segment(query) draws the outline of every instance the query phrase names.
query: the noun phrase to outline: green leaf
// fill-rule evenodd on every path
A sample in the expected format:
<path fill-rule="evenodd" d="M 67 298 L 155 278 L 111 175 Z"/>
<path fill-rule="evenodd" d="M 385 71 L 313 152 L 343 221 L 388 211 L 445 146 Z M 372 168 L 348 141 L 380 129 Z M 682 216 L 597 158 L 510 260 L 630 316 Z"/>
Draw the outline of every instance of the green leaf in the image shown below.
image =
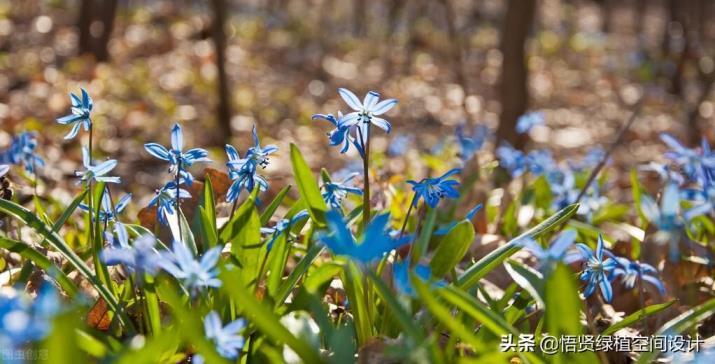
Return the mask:
<path fill-rule="evenodd" d="M 292 186 L 289 185 L 280 190 L 279 192 L 273 200 L 265 209 L 261 214 L 260 222 L 261 220 L 261 226 L 265 226 L 270 220 L 273 215 L 283 201 Z"/>
<path fill-rule="evenodd" d="M 516 284 L 528 292 L 538 303 L 541 309 L 545 306 L 544 298 L 545 283 L 543 275 L 539 272 L 530 267 L 515 261 L 510 260 L 504 263 L 505 268 Z"/>
<path fill-rule="evenodd" d="M 548 277 L 546 281 L 545 292 L 546 292 L 545 303 L 545 310 L 546 330 L 551 336 L 560 337 L 563 335 L 580 335 L 584 332 L 581 322 L 581 311 L 582 303 L 578 291 L 578 285 L 572 271 L 564 264 L 558 263 Z M 554 362 L 559 363 L 600 363 L 594 352 L 583 352 L 581 353 L 557 353 Z"/>
<path fill-rule="evenodd" d="M 443 306 L 435 297 L 434 293 L 426 283 L 422 282 L 420 278 L 411 276 L 411 282 L 423 304 L 436 319 L 450 331 L 451 335 L 455 335 L 460 338 L 465 342 L 471 345 L 476 349 L 480 349 L 484 347 L 484 343 L 476 336 L 473 329 L 465 327 L 461 321 L 453 317 L 448 307 Z"/>
<path fill-rule="evenodd" d="M 60 229 L 74 212 L 86 197 L 88 190 L 84 189 L 72 202 L 63 212 L 56 222 L 53 224 L 52 231 L 58 232 Z"/>
<path fill-rule="evenodd" d="M 519 331 L 509 324 L 505 319 L 464 291 L 454 287 L 448 286 L 437 290 L 438 295 L 455 306 L 461 311 L 483 324 L 486 329 L 498 336 L 509 334 L 518 336 Z"/>
<path fill-rule="evenodd" d="M 216 220 L 216 211 L 213 186 L 209 175 L 207 174 L 205 179 L 202 199 L 199 208 L 201 223 L 202 240 L 204 244 L 204 249 L 207 250 L 217 245 L 218 243 L 218 230 Z"/>
<path fill-rule="evenodd" d="M 440 244 L 436 249 L 430 264 L 434 276 L 438 277 L 442 277 L 459 263 L 467 252 L 474 240 L 475 233 L 474 228 L 471 222 L 467 220 L 463 220 L 456 225 L 440 240 Z"/>
<path fill-rule="evenodd" d="M 17 253 L 24 258 L 30 260 L 38 267 L 44 270 L 51 277 L 55 278 L 63 289 L 67 292 L 70 297 L 74 297 L 78 292 L 78 288 L 70 278 L 60 269 L 51 262 L 46 256 L 46 255 L 34 249 L 25 243 L 0 236 L 0 247 L 9 251 Z"/>
<path fill-rule="evenodd" d="M 701 323 L 715 312 L 715 298 L 713 298 L 700 305 L 690 309 L 664 324 L 653 336 L 668 335 L 678 335 L 700 323 Z M 641 364 L 650 363 L 654 362 L 661 352 L 655 351 L 641 353 L 636 363 Z"/>
<path fill-rule="evenodd" d="M 231 236 L 226 236 L 222 239 L 224 243 L 231 242 L 231 250 L 236 259 L 242 264 L 242 277 L 244 281 L 253 283 L 258 278 L 261 260 L 265 258 L 266 244 L 261 244 L 261 237 L 260 230 L 261 226 L 260 219 L 255 205 L 254 194 L 253 194 L 242 203 L 236 211 L 233 221 L 231 221 L 231 229 L 223 230 L 232 232 Z"/>
<path fill-rule="evenodd" d="M 427 253 L 428 248 L 430 239 L 433 233 L 434 227 L 436 223 L 437 209 L 429 208 L 422 228 L 421 229 L 419 237 L 415 243 L 413 247 L 412 258 L 412 263 L 417 263 L 423 255 Z"/>
<path fill-rule="evenodd" d="M 120 320 L 128 329 L 133 330 L 131 322 L 124 311 L 108 288 L 101 283 L 84 262 L 63 240 L 57 233 L 52 231 L 50 227 L 41 221 L 25 208 L 10 201 L 0 199 L 0 210 L 8 215 L 13 217 L 34 230 L 41 236 L 73 266 L 75 267 L 80 274 L 86 278 L 89 282 L 105 300 L 111 310 L 117 313 Z"/>
<path fill-rule="evenodd" d="M 507 258 L 521 249 L 520 243 L 522 239 L 528 237 L 535 238 L 549 231 L 560 224 L 568 220 L 578 209 L 579 204 L 571 204 L 527 231 L 500 247 L 494 250 L 468 268 L 459 278 L 456 285 L 463 289 L 469 289 L 488 273 L 498 266 Z"/>
<path fill-rule="evenodd" d="M 643 320 L 648 317 L 658 313 L 668 308 L 678 301 L 676 299 L 663 303 L 651 305 L 637 311 L 627 316 L 620 321 L 612 325 L 606 329 L 601 333 L 602 336 L 606 336 L 610 335 L 623 328 L 628 327 L 634 324 Z"/>
<path fill-rule="evenodd" d="M 77 329 L 75 330 L 77 346 L 83 351 L 92 356 L 96 358 L 102 358 L 106 356 L 108 352 L 108 348 L 103 342 L 84 331 Z"/>
<path fill-rule="evenodd" d="M 323 358 L 312 348 L 310 344 L 297 338 L 288 331 L 281 323 L 279 319 L 267 306 L 262 304 L 245 285 L 237 271 L 224 270 L 221 274 L 222 281 L 232 283 L 222 285 L 222 289 L 227 293 L 242 310 L 247 320 L 269 339 L 277 343 L 287 344 L 305 363 L 324 363 Z"/>
<path fill-rule="evenodd" d="M 424 340 L 424 335 L 422 331 L 410 314 L 402 307 L 395 297 L 394 293 L 387 287 L 380 277 L 378 277 L 373 271 L 368 271 L 368 277 L 373 283 L 375 288 L 385 304 L 390 310 L 396 318 L 398 323 L 402 326 L 407 336 L 419 344 Z"/>
<path fill-rule="evenodd" d="M 308 207 L 308 211 L 312 219 L 317 225 L 321 227 L 325 225 L 325 214 L 328 209 L 322 197 L 319 187 L 313 174 L 298 148 L 298 147 L 291 143 L 291 158 L 293 169 L 294 177 L 298 186 L 300 195 Z"/>
<path fill-rule="evenodd" d="M 287 298 L 291 291 L 295 286 L 298 281 L 309 269 L 313 261 L 323 250 L 323 246 L 319 244 L 311 246 L 303 258 L 294 268 L 291 273 L 285 281 L 283 281 L 275 296 L 276 307 L 282 304 Z"/>

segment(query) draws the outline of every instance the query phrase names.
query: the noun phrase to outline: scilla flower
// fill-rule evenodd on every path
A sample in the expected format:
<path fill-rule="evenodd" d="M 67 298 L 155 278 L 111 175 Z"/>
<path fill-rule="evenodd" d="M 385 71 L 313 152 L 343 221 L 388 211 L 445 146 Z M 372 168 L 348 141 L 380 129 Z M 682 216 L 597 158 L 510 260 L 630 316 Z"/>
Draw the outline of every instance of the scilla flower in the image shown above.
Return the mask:
<path fill-rule="evenodd" d="M 610 257 L 604 258 L 604 244 L 602 236 L 599 233 L 597 248 L 595 252 L 587 246 L 583 244 L 577 244 L 576 246 L 581 252 L 583 257 L 586 261 L 580 279 L 588 283 L 583 293 L 586 298 L 595 292 L 597 286 L 598 286 L 605 301 L 611 302 L 613 294 L 610 281 L 613 275 L 614 270 L 618 263 Z"/>
<path fill-rule="evenodd" d="M 410 275 L 409 262 L 404 261 L 400 262 L 395 262 L 393 266 L 393 281 L 397 289 L 400 293 L 412 296 L 416 295 L 414 288 L 410 280 Z M 432 278 L 431 269 L 428 265 L 417 264 L 412 270 L 419 279 L 426 282 L 430 282 Z M 447 284 L 444 280 L 440 280 L 432 283 L 432 287 L 441 287 Z"/>
<path fill-rule="evenodd" d="M 268 167 L 269 161 L 269 155 L 277 151 L 278 151 L 278 147 L 274 145 L 268 145 L 264 147 L 261 147 L 259 138 L 257 132 L 256 126 L 254 125 L 252 130 L 252 134 L 254 145 L 248 149 L 247 158 L 255 160 L 256 164 L 264 168 Z"/>
<path fill-rule="evenodd" d="M 344 127 L 361 124 L 363 125 L 372 124 L 384 130 L 389 133 L 391 130 L 391 126 L 389 122 L 379 116 L 387 112 L 399 102 L 395 99 L 387 99 L 379 102 L 380 93 L 373 91 L 368 91 L 362 103 L 354 93 L 347 89 L 339 87 L 338 92 L 343 99 L 353 111 L 340 120 L 339 127 Z"/>
<path fill-rule="evenodd" d="M 267 248 L 269 252 L 272 248 L 273 244 L 278 237 L 286 231 L 289 235 L 291 227 L 301 220 L 306 219 L 309 215 L 308 210 L 302 210 L 289 219 L 282 219 L 275 224 L 273 228 L 261 227 L 261 234 L 270 234 L 272 238 L 268 241 Z"/>
<path fill-rule="evenodd" d="M 364 149 L 362 145 L 362 141 L 351 135 L 355 133 L 356 126 L 347 124 L 343 122 L 344 116 L 339 110 L 337 119 L 331 114 L 316 114 L 312 116 L 312 120 L 321 119 L 329 121 L 335 128 L 327 134 L 328 136 L 330 146 L 342 146 L 340 153 L 346 153 L 349 149 L 350 145 L 353 144 L 360 154 L 362 156 L 364 156 Z"/>
<path fill-rule="evenodd" d="M 489 129 L 483 125 L 476 126 L 473 131 L 469 132 L 465 131 L 465 125 L 459 125 L 456 129 L 456 136 L 460 149 L 459 156 L 462 161 L 466 161 L 472 158 L 483 146 L 490 135 Z"/>
<path fill-rule="evenodd" d="M 360 174 L 358 173 L 350 173 L 346 178 L 339 182 L 330 181 L 325 183 L 321 186 L 322 192 L 322 196 L 326 203 L 332 208 L 336 210 L 340 210 L 342 202 L 349 192 L 350 193 L 361 196 L 363 194 L 362 189 L 356 187 L 352 187 L 347 184 Z"/>
<path fill-rule="evenodd" d="M 523 174 L 527 169 L 527 161 L 525 155 L 521 151 L 514 148 L 507 142 L 503 142 L 496 150 L 496 154 L 499 159 L 500 166 L 510 172 L 511 176 L 515 178 Z"/>
<path fill-rule="evenodd" d="M 462 171 L 460 169 L 452 169 L 441 176 L 436 178 L 427 178 L 417 182 L 412 180 L 408 180 L 407 183 L 411 185 L 415 193 L 415 197 L 412 204 L 416 207 L 420 199 L 424 199 L 425 203 L 434 209 L 442 198 L 455 198 L 459 197 L 459 193 L 455 187 L 459 185 L 459 181 L 447 178 Z"/>
<path fill-rule="evenodd" d="M 668 183 L 664 189 L 661 199 L 660 208 L 657 204 L 650 196 L 644 195 L 641 198 L 641 209 L 646 218 L 659 230 L 655 235 L 655 241 L 662 244 L 669 243 L 669 256 L 672 261 L 678 260 L 680 254 L 678 245 L 683 231 L 684 222 L 680 214 L 680 194 L 678 186 L 673 183 Z"/>
<path fill-rule="evenodd" d="M 201 148 L 194 148 L 187 151 L 183 152 L 184 143 L 182 130 L 180 125 L 177 122 L 172 129 L 171 134 L 171 149 L 169 150 L 163 146 L 157 143 L 149 143 L 145 144 L 146 151 L 153 156 L 161 160 L 169 162 L 170 166 L 169 172 L 178 175 L 184 179 L 189 186 L 193 181 L 193 176 L 185 168 L 190 167 L 195 163 L 200 162 L 212 162 L 208 157 L 208 152 Z"/>
<path fill-rule="evenodd" d="M 170 181 L 161 188 L 155 191 L 155 195 L 149 202 L 148 207 L 157 206 L 157 217 L 160 223 L 164 225 L 169 225 L 167 217 L 175 213 L 175 205 L 177 197 L 177 190 L 175 181 Z M 190 194 L 186 189 L 178 188 L 178 199 L 184 199 L 191 198 Z M 180 185 L 182 182 L 180 179 Z"/>
<path fill-rule="evenodd" d="M 210 249 L 204 253 L 200 260 L 197 261 L 184 242 L 174 241 L 171 252 L 165 252 L 163 258 L 158 261 L 159 267 L 176 278 L 181 281 L 188 291 L 194 294 L 198 292 L 202 289 L 212 287 L 217 288 L 221 286 L 222 282 L 217 278 L 218 272 L 216 267 L 221 253 L 222 247 L 218 246 Z"/>
<path fill-rule="evenodd" d="M 44 339 L 50 332 L 53 317 L 61 310 L 57 290 L 50 284 L 45 283 L 40 289 L 37 296 L 33 299 L 24 292 L 8 286 L 2 287 L 0 291 L 0 347 L 4 350 L 20 349 L 27 343 Z"/>
<path fill-rule="evenodd" d="M 121 181 L 119 177 L 106 176 L 106 174 L 115 168 L 117 164 L 117 161 L 113 159 L 107 160 L 96 165 L 92 165 L 88 149 L 83 146 L 83 165 L 85 169 L 84 171 L 75 171 L 75 175 L 80 178 L 80 182 L 89 182 L 93 180 L 98 182 L 115 183 L 120 183 Z"/>
<path fill-rule="evenodd" d="M 520 245 L 528 250 L 538 261 L 538 267 L 542 272 L 546 273 L 550 271 L 556 263 L 563 262 L 566 264 L 570 264 L 584 258 L 579 254 L 567 254 L 568 250 L 573 246 L 576 238 L 576 231 L 572 230 L 566 230 L 557 237 L 546 250 L 538 243 L 532 239 L 528 238 L 521 241 Z"/>
<path fill-rule="evenodd" d="M 136 239 L 131 246 L 126 237 L 119 233 L 117 239 L 112 238 L 108 239 L 110 243 L 109 247 L 103 250 L 100 257 L 105 264 L 109 266 L 121 264 L 131 272 L 146 273 L 152 275 L 157 272 L 161 258 L 160 254 L 155 248 L 156 239 L 151 234 L 143 235 Z"/>
<path fill-rule="evenodd" d="M 243 318 L 235 320 L 223 327 L 219 314 L 215 311 L 211 311 L 204 317 L 204 329 L 206 338 L 215 344 L 216 351 L 223 357 L 230 360 L 234 360 L 238 358 L 239 354 L 245 343 L 245 339 L 240 334 L 246 326 L 246 322 Z M 193 361 L 203 362 L 203 359 L 200 359 L 195 356 Z"/>
<path fill-rule="evenodd" d="M 515 130 L 520 134 L 523 134 L 528 132 L 535 126 L 544 124 L 544 114 L 541 112 L 530 112 L 523 115 L 518 118 L 517 123 Z"/>
<path fill-rule="evenodd" d="M 17 165 L 23 167 L 27 173 L 34 174 L 36 168 L 44 167 L 45 163 L 43 159 L 39 157 L 36 152 L 37 146 L 37 137 L 35 132 L 23 132 L 18 135 L 13 137 L 12 142 L 8 149 L 4 152 L 0 154 L 0 163 Z"/>
<path fill-rule="evenodd" d="M 334 210 L 331 210 L 326 213 L 328 228 L 328 232 L 319 233 L 318 240 L 327 246 L 334 254 L 339 255 L 346 256 L 362 264 L 367 264 L 377 259 L 381 258 L 384 254 L 389 252 L 411 242 L 412 236 L 406 236 L 394 238 L 390 236 L 387 226 L 389 219 L 389 215 L 385 214 L 379 215 L 372 220 L 363 234 L 363 235 L 358 243 L 340 213 Z"/>
<path fill-rule="evenodd" d="M 621 257 L 615 257 L 618 265 L 614 270 L 614 275 L 621 278 L 621 281 L 627 289 L 632 290 L 636 285 L 640 281 L 646 282 L 656 287 L 661 295 L 665 295 L 665 287 L 662 281 L 658 277 L 658 271 L 652 266 L 648 264 L 629 260 Z"/>
<path fill-rule="evenodd" d="M 72 125 L 72 129 L 70 131 L 63 139 L 71 139 L 77 136 L 78 133 L 81 126 L 83 126 L 86 132 L 90 130 L 92 122 L 90 116 L 90 114 L 93 108 L 93 101 L 84 88 L 81 88 L 81 98 L 70 92 L 70 97 L 72 106 L 71 110 L 72 114 L 56 119 L 59 124 L 68 125 Z"/>
<path fill-rule="evenodd" d="M 127 194 L 120 198 L 116 205 L 113 205 L 111 199 L 110 195 L 105 191 L 102 197 L 101 205 L 101 209 L 99 212 L 99 221 L 106 224 L 111 221 L 116 221 L 117 215 L 123 211 L 127 206 L 131 200 L 132 194 Z M 90 208 L 86 204 L 82 203 L 79 206 L 80 209 L 86 212 L 90 212 Z"/>
<path fill-rule="evenodd" d="M 228 191 L 226 200 L 229 202 L 235 202 L 244 188 L 249 192 L 253 191 L 256 185 L 259 187 L 260 191 L 264 191 L 268 189 L 268 183 L 266 179 L 257 173 L 258 160 L 252 158 L 249 152 L 246 158 L 241 158 L 239 152 L 232 145 L 226 145 L 225 150 L 229 159 L 226 164 L 229 170 L 229 178 L 233 181 Z"/>

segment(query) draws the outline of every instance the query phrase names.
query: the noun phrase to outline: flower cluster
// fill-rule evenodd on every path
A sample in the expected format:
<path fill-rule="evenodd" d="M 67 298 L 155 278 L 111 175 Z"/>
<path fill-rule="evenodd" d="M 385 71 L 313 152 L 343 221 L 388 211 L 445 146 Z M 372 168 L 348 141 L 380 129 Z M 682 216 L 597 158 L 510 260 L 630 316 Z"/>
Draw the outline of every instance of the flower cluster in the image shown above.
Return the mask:
<path fill-rule="evenodd" d="M 35 132 L 23 132 L 13 137 L 11 144 L 4 152 L 0 152 L 0 164 L 13 165 L 17 165 L 22 166 L 27 173 L 34 174 L 37 168 L 42 168 L 45 164 L 44 160 L 38 156 L 36 152 L 37 146 L 37 137 Z"/>
<path fill-rule="evenodd" d="M 227 202 L 235 202 L 244 189 L 250 193 L 257 185 L 260 191 L 264 191 L 268 189 L 268 183 L 266 179 L 257 173 L 259 167 L 266 168 L 269 164 L 269 155 L 279 150 L 276 145 L 269 145 L 261 147 L 260 142 L 255 125 L 253 125 L 252 134 L 254 145 L 248 149 L 245 158 L 241 158 L 237 149 L 230 145 L 225 145 L 225 150 L 229 160 L 226 164 L 229 170 L 229 177 L 233 181 L 228 191 L 227 198 Z"/>
<path fill-rule="evenodd" d="M 3 287 L 0 291 L 0 348 L 13 350 L 21 348 L 24 344 L 44 339 L 50 331 L 53 319 L 60 311 L 60 304 L 57 292 L 51 284 L 45 283 L 40 289 L 37 295 L 34 299 L 23 292 L 19 292 L 12 287 Z"/>

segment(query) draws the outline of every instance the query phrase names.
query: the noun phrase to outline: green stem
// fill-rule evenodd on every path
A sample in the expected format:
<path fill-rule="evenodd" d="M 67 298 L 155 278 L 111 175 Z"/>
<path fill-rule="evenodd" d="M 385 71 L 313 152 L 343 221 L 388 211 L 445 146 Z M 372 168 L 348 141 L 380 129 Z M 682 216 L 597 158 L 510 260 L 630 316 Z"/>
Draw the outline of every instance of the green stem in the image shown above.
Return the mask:
<path fill-rule="evenodd" d="M 417 193 L 415 191 L 412 198 L 407 212 L 401 228 L 399 237 L 400 236 L 401 238 L 403 236 L 411 213 L 417 197 Z"/>
<path fill-rule="evenodd" d="M 363 231 L 366 230 L 370 220 L 370 192 L 369 169 L 369 157 L 370 145 L 369 141 L 370 125 L 368 122 L 366 132 L 367 135 L 363 135 L 361 127 L 358 127 L 358 133 L 364 147 L 363 166 L 363 186 L 364 184 L 363 193 Z"/>

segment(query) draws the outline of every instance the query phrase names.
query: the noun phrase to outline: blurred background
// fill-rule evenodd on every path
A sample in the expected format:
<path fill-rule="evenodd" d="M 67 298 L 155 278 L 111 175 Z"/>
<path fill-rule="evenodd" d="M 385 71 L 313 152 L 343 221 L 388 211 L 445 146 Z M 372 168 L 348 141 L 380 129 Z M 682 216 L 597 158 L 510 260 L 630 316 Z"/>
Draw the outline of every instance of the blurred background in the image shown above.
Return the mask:
<path fill-rule="evenodd" d="M 256 123 L 263 144 L 276 143 L 283 151 L 268 170 L 271 181 L 290 177 L 287 144 L 296 141 L 312 165 L 340 169 L 356 158 L 337 156 L 337 150 L 327 146 L 328 122 L 311 122 L 311 115 L 349 109 L 338 97 L 336 88 L 345 86 L 361 96 L 370 89 L 401 101 L 387 116 L 393 124 L 392 134 L 376 133 L 373 149 L 389 157 L 389 146 L 405 146 L 398 152 L 408 159 L 444 151 L 443 142 L 459 124 L 487 125 L 497 137 L 486 147 L 489 151 L 503 139 L 520 148 L 549 147 L 557 157 L 580 155 L 595 146 L 606 147 L 640 103 L 639 117 L 612 158 L 625 176 L 636 164 L 651 160 L 664 149 L 656 135 L 665 130 L 694 145 L 704 136 L 713 141 L 715 104 L 711 92 L 715 71 L 715 1 L 701 0 L 209 0 L 201 1 L 75 0 L 0 0 L 0 150 L 9 144 L 12 134 L 25 130 L 39 130 L 40 154 L 48 161 L 41 173 L 50 190 L 69 178 L 81 159 L 80 144 L 61 140 L 68 129 L 54 122 L 69 110 L 69 94 L 84 86 L 95 100 L 94 118 L 100 153 L 119 160 L 118 174 L 143 197 L 162 182 L 158 161 L 144 152 L 142 145 L 150 140 L 168 145 L 170 127 L 176 120 L 183 124 L 188 146 L 208 147 L 215 161 L 213 168 L 223 168 L 223 145 L 230 142 L 243 152 L 251 145 L 250 128 Z M 530 111 L 543 112 L 547 125 L 533 129 L 528 139 L 513 132 L 518 116 Z M 426 171 L 401 160 L 378 157 L 376 163 L 390 173 L 422 178 Z"/>

